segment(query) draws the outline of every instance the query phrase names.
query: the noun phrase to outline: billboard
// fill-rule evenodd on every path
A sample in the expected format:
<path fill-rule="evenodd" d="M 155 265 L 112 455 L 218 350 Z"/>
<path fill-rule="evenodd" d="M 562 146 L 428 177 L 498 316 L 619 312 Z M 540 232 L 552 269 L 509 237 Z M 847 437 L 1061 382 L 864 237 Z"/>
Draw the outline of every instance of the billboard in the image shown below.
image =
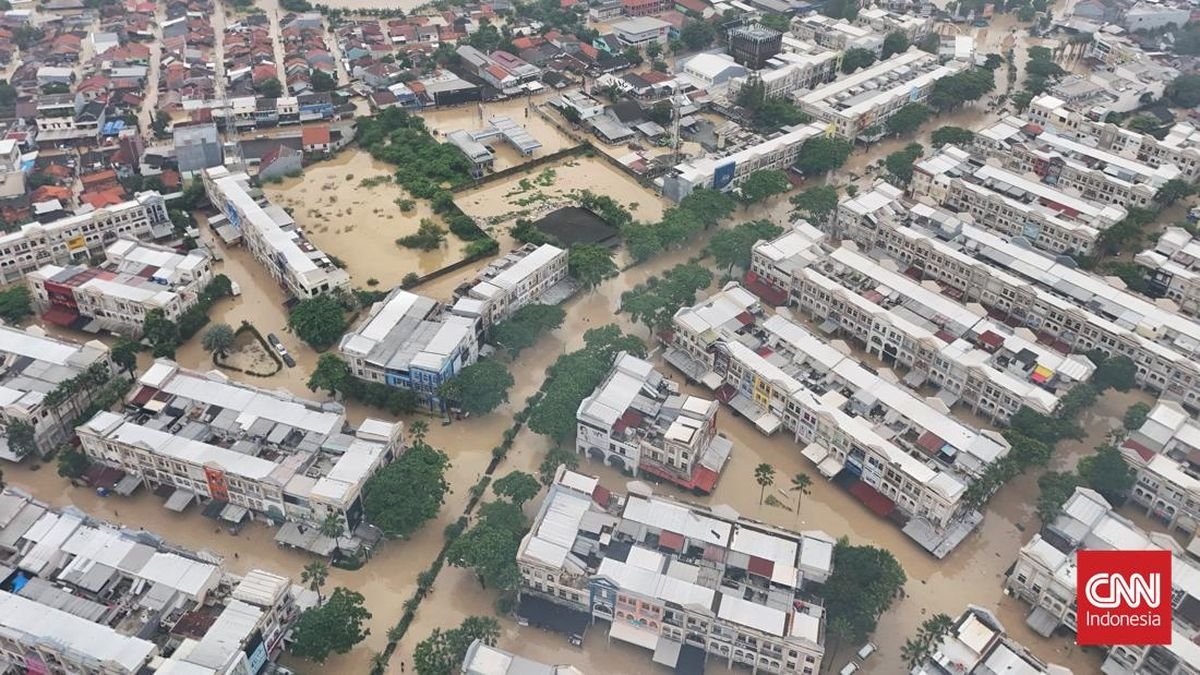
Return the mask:
<path fill-rule="evenodd" d="M 732 161 L 716 167 L 714 174 L 713 187 L 716 189 L 722 189 L 730 184 L 734 176 L 736 166 L 736 162 Z"/>
<path fill-rule="evenodd" d="M 247 641 L 243 651 L 246 656 L 249 668 L 250 675 L 257 675 L 265 665 L 267 661 L 267 652 L 265 642 L 262 635 L 261 630 L 256 630 Z"/>
<path fill-rule="evenodd" d="M 73 237 L 67 241 L 67 246 L 70 252 L 74 253 L 75 252 L 86 248 L 86 240 L 83 235 Z"/>

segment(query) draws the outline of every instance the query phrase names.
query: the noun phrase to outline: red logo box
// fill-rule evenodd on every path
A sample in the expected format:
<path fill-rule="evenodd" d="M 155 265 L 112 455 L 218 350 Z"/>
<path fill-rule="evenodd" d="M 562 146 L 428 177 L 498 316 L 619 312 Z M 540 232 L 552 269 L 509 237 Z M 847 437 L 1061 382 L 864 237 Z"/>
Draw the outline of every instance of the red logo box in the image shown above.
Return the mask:
<path fill-rule="evenodd" d="M 1080 550 L 1076 552 L 1077 572 L 1077 644 L 1082 645 L 1165 645 L 1171 642 L 1172 631 L 1171 624 L 1172 595 L 1171 576 L 1172 554 L 1165 550 L 1115 551 Z"/>

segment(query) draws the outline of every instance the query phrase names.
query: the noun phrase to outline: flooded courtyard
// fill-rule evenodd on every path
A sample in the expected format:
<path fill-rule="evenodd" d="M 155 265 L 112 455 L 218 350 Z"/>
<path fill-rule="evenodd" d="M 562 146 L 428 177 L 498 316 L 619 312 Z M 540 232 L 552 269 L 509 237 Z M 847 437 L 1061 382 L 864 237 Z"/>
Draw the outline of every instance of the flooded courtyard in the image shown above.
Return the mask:
<path fill-rule="evenodd" d="M 487 103 L 469 103 L 458 106 L 424 111 L 420 113 L 430 131 L 442 142 L 448 133 L 460 130 L 474 132 L 489 125 L 489 120 L 494 117 L 507 117 L 519 125 L 542 145 L 530 156 L 523 156 L 500 136 L 483 141 L 495 152 L 494 169 L 498 171 L 522 164 L 539 157 L 555 153 L 577 145 L 578 141 L 563 131 L 535 109 L 558 94 L 545 93 L 539 95 L 515 97 L 507 100 Z"/>

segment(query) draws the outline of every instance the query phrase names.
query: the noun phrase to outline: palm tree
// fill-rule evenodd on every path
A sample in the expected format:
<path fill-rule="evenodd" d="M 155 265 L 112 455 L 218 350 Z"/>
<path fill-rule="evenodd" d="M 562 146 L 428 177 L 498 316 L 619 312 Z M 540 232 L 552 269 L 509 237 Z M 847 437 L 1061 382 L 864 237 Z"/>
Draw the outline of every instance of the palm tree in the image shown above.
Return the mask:
<path fill-rule="evenodd" d="M 321 523 L 319 528 L 322 535 L 335 539 L 343 535 L 345 531 L 343 520 L 340 514 L 331 511 Z"/>
<path fill-rule="evenodd" d="M 812 480 L 808 474 L 801 472 L 792 477 L 792 484 L 791 491 L 797 493 L 796 518 L 798 519 L 802 498 L 807 495 L 811 494 L 811 490 Z"/>
<path fill-rule="evenodd" d="M 318 594 L 318 600 L 322 599 L 320 590 L 326 582 L 329 573 L 326 564 L 320 561 L 314 561 L 304 566 L 301 576 L 302 582 L 308 585 L 308 588 Z"/>
<path fill-rule="evenodd" d="M 415 440 L 418 442 L 424 442 L 425 436 L 428 430 L 428 424 L 422 420 L 416 420 L 409 425 L 410 432 Z"/>
<path fill-rule="evenodd" d="M 766 488 L 774 484 L 775 470 L 773 466 L 767 463 L 760 463 L 755 469 L 754 473 L 756 482 L 760 485 L 760 506 L 763 502 Z"/>
<path fill-rule="evenodd" d="M 234 345 L 236 340 L 235 334 L 233 330 L 228 324 L 222 323 L 213 324 L 202 336 L 202 347 L 207 351 L 219 358 L 225 358 Z"/>
<path fill-rule="evenodd" d="M 954 627 L 954 620 L 949 616 L 943 613 L 938 613 L 925 620 L 919 628 L 916 638 L 908 639 L 902 648 L 902 658 L 914 669 L 925 660 L 950 632 Z"/>
<path fill-rule="evenodd" d="M 371 658 L 371 674 L 381 674 L 385 672 L 389 661 L 389 656 L 385 650 L 373 654 Z"/>

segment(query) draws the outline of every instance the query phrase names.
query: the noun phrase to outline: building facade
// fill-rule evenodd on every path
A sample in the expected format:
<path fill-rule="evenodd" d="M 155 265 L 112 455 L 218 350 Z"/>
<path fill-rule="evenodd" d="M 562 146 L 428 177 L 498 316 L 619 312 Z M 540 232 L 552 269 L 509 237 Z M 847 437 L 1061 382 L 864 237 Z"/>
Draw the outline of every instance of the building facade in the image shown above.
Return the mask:
<path fill-rule="evenodd" d="M 729 53 L 737 63 L 751 69 L 756 70 L 764 68 L 769 60 L 781 51 L 782 35 L 778 32 L 765 27 L 760 24 L 753 24 L 736 28 L 729 31 L 727 36 Z"/>
<path fill-rule="evenodd" d="M 1200 242 L 1187 231 L 1179 227 L 1167 227 L 1151 248 L 1138 254 L 1133 260 L 1147 272 L 1148 292 L 1155 297 L 1167 298 L 1175 303 L 1183 313 L 1194 316 L 1200 315 Z"/>
<path fill-rule="evenodd" d="M 677 203 L 697 188 L 725 190 L 734 189 L 753 173 L 760 170 L 786 170 L 795 163 L 805 142 L 824 133 L 822 125 L 814 123 L 785 129 L 783 134 L 742 149 L 720 158 L 705 157 L 686 161 L 674 167 L 670 173 L 663 177 L 663 194 Z"/>
<path fill-rule="evenodd" d="M 479 275 L 473 285 L 463 291 L 451 310 L 454 314 L 479 321 L 484 329 L 502 321 L 524 306 L 543 301 L 552 290 L 568 279 L 568 251 L 550 244 L 526 244 L 489 264 Z"/>

